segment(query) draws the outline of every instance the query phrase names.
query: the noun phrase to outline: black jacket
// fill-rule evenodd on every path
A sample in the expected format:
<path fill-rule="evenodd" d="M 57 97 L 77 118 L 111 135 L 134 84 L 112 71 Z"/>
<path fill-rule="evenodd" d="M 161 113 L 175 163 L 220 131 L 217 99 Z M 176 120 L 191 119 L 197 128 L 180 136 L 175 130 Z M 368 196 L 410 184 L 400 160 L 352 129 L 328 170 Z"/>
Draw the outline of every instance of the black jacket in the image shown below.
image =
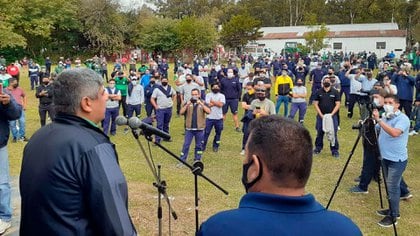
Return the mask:
<path fill-rule="evenodd" d="M 58 114 L 54 122 L 38 130 L 31 138 L 24 150 L 20 179 L 20 190 L 22 201 L 20 235 L 137 235 L 132 223 L 127 209 L 128 195 L 126 180 L 118 164 L 117 154 L 114 146 L 99 128 L 95 127 L 87 121 L 77 116 Z"/>
<path fill-rule="evenodd" d="M 0 103 L 0 148 L 2 148 L 7 145 L 7 144 L 9 137 L 10 130 L 9 129 L 9 121 L 16 120 L 17 118 L 18 120 L 21 115 L 21 107 L 16 103 L 11 94 L 9 94 L 10 96 L 10 103 L 6 105 L 4 105 Z M 6 93 L 5 89 L 1 92 Z"/>

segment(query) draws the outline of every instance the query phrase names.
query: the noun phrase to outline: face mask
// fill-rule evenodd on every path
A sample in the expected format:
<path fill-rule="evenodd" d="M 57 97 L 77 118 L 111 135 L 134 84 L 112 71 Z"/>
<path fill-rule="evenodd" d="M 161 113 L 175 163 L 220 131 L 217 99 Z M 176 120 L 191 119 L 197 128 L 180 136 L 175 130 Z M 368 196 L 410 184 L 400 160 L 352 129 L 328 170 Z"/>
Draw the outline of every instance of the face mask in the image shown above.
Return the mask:
<path fill-rule="evenodd" d="M 137 81 L 135 80 L 130 82 L 134 85 L 138 84 L 137 83 Z"/>
<path fill-rule="evenodd" d="M 385 113 L 384 115 L 388 118 L 392 118 L 394 115 L 394 106 L 392 105 L 386 104 L 383 106 Z"/>
<path fill-rule="evenodd" d="M 328 75 L 332 75 L 334 73 L 330 72 L 329 71 Z"/>
<path fill-rule="evenodd" d="M 248 183 L 247 174 L 250 167 L 253 163 L 253 160 L 251 160 L 251 161 L 243 165 L 242 182 L 242 183 L 244 186 L 246 192 L 248 193 L 248 190 L 258 181 L 259 181 L 262 176 L 262 171 L 263 173 L 261 162 L 260 165 L 260 170 L 258 176 L 252 181 Z M 259 158 L 258 159 L 259 161 Z"/>
<path fill-rule="evenodd" d="M 192 80 L 191 79 L 187 79 L 186 81 L 187 83 L 191 83 Z"/>
<path fill-rule="evenodd" d="M 221 90 L 219 89 L 212 89 L 213 94 L 214 93 L 217 93 Z"/>
<path fill-rule="evenodd" d="M 227 77 L 229 78 L 233 78 L 234 74 L 232 73 L 227 73 Z"/>
<path fill-rule="evenodd" d="M 150 84 L 153 85 L 155 84 L 155 81 L 150 81 Z"/>
<path fill-rule="evenodd" d="M 374 98 L 373 100 L 373 104 L 377 107 L 380 107 L 380 103 L 378 98 Z"/>
<path fill-rule="evenodd" d="M 12 86 L 13 88 L 17 88 L 18 86 L 18 84 L 13 84 Z"/>
<path fill-rule="evenodd" d="M 167 86 L 168 84 L 168 82 L 162 82 L 162 84 L 161 82 L 162 86 Z"/>
<path fill-rule="evenodd" d="M 331 86 L 331 83 L 327 82 L 324 82 L 323 84 L 325 88 L 327 88 Z"/>
<path fill-rule="evenodd" d="M 50 83 L 47 81 L 42 83 L 45 85 L 48 85 Z"/>
<path fill-rule="evenodd" d="M 265 99 L 265 95 L 257 95 L 257 97 L 260 101 L 264 101 Z"/>
<path fill-rule="evenodd" d="M 248 95 L 249 94 L 251 95 L 255 93 L 255 90 L 253 89 L 249 89 L 248 91 Z"/>
<path fill-rule="evenodd" d="M 302 86 L 304 84 L 302 83 L 297 83 L 297 86 Z"/>

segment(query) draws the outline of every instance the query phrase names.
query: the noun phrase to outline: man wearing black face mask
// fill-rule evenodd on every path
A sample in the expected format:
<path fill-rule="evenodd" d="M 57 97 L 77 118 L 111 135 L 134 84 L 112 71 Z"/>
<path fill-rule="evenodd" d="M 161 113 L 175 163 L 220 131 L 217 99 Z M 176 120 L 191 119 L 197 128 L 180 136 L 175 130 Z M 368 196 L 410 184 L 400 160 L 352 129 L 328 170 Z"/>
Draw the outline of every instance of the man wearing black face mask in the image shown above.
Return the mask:
<path fill-rule="evenodd" d="M 314 154 L 319 154 L 323 148 L 323 138 L 325 133 L 327 133 L 328 138 L 330 141 L 330 149 L 333 157 L 338 158 L 339 156 L 339 145 L 337 136 L 338 126 L 338 119 L 337 114 L 339 110 L 340 106 L 340 98 L 339 93 L 336 89 L 332 88 L 330 78 L 326 77 L 323 82 L 323 87 L 316 92 L 313 104 L 317 112 L 316 120 L 316 124 L 317 136 L 315 142 L 315 147 Z M 327 128 L 330 127 L 331 129 Z"/>
<path fill-rule="evenodd" d="M 266 98 L 266 89 L 263 85 L 259 86 L 257 86 L 255 90 L 256 98 L 258 99 L 254 99 L 251 103 L 250 108 L 255 118 L 259 118 L 263 116 L 272 115 L 276 114 L 275 107 L 274 103 L 270 100 Z"/>
<path fill-rule="evenodd" d="M 272 115 L 253 120 L 250 125 L 250 134 L 246 147 L 242 181 L 247 192 L 242 198 L 239 204 L 239 208 L 219 213 L 211 217 L 201 225 L 198 235 L 318 235 L 361 235 L 359 228 L 347 217 L 339 213 L 326 210 L 321 204 L 317 202 L 312 194 L 305 194 L 305 186 L 309 178 L 312 164 L 312 141 L 308 130 L 293 120 Z"/>
<path fill-rule="evenodd" d="M 48 77 L 44 77 L 43 79 L 42 77 L 42 84 L 36 88 L 36 97 L 39 98 L 39 109 L 40 121 L 42 127 L 46 124 L 46 116 L 47 112 L 52 121 L 53 121 L 55 117 L 55 113 L 53 107 L 53 101 L 52 86 L 50 86 L 50 82 Z"/>

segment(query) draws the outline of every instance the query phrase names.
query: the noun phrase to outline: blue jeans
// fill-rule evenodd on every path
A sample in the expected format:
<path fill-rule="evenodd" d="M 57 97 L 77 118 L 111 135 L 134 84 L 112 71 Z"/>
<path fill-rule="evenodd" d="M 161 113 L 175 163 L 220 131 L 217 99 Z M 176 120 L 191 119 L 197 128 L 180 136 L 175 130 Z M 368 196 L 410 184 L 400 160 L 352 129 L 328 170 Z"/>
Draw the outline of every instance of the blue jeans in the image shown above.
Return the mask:
<path fill-rule="evenodd" d="M 213 141 L 213 147 L 218 148 L 220 144 L 221 132 L 222 134 L 223 126 L 223 119 L 206 119 L 206 123 L 204 135 L 203 144 L 203 152 L 206 148 L 206 147 L 210 133 L 214 125 L 215 131 L 215 135 Z"/>
<path fill-rule="evenodd" d="M 324 132 L 322 128 L 322 119 L 318 114 L 316 117 L 316 126 L 317 134 L 315 142 L 315 148 L 317 151 L 321 151 L 323 148 L 323 142 Z M 332 115 L 334 128 L 335 134 L 335 144 L 333 147 L 330 143 L 330 149 L 332 153 L 333 154 L 338 153 L 339 149 L 339 145 L 337 136 L 338 126 L 338 120 L 336 115 L 334 115 L 333 117 Z"/>
<path fill-rule="evenodd" d="M 167 133 L 169 133 L 169 126 L 172 115 L 172 107 L 168 107 L 170 108 L 157 109 L 156 112 L 156 114 L 157 128 Z M 158 144 L 159 143 L 161 139 L 159 136 L 155 136 L 155 140 Z"/>
<path fill-rule="evenodd" d="M 11 199 L 11 192 L 10 183 L 9 168 L 8 153 L 7 146 L 0 148 L 0 219 L 4 221 L 10 221 L 12 216 Z"/>
<path fill-rule="evenodd" d="M 306 102 L 301 102 L 297 103 L 292 103 L 291 109 L 290 113 L 289 118 L 294 119 L 295 114 L 299 111 L 299 122 L 303 122 L 306 113 L 307 107 L 307 106 Z"/>
<path fill-rule="evenodd" d="M 185 162 L 188 156 L 190 146 L 193 138 L 195 138 L 195 155 L 194 160 L 201 160 L 202 154 L 202 143 L 204 135 L 204 131 L 202 130 L 187 130 L 186 129 L 185 134 L 184 142 L 180 158 Z"/>
<path fill-rule="evenodd" d="M 400 186 L 402 175 L 407 165 L 407 161 L 397 162 L 387 160 L 383 158 L 382 162 L 382 166 L 385 176 L 385 182 L 387 185 L 389 201 L 391 213 L 391 217 L 397 217 L 399 214 L 400 190 L 401 192 Z"/>
<path fill-rule="evenodd" d="M 276 110 L 276 114 L 278 114 L 281 104 L 282 103 L 284 103 L 285 107 L 284 108 L 284 117 L 287 117 L 288 113 L 288 109 L 289 97 L 288 95 L 278 95 L 278 96 L 275 109 Z"/>
<path fill-rule="evenodd" d="M 12 132 L 13 139 L 17 139 L 25 137 L 25 113 L 23 109 L 21 115 L 19 119 L 15 120 L 9 122 L 10 126 L 11 134 Z M 17 126 L 18 124 L 19 128 L 18 130 Z"/>

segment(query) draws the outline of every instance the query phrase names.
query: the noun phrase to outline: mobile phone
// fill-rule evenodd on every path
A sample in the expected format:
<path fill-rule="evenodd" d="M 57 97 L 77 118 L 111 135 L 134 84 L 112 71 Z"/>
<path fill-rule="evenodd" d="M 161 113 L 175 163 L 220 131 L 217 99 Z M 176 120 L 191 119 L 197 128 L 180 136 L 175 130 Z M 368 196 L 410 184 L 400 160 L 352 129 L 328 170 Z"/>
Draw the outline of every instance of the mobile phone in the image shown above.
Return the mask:
<path fill-rule="evenodd" d="M 259 110 L 260 109 L 259 105 L 257 108 L 256 106 L 256 110 Z"/>
<path fill-rule="evenodd" d="M 4 93 L 3 92 L 3 85 L 4 84 L 0 83 L 0 94 Z"/>

